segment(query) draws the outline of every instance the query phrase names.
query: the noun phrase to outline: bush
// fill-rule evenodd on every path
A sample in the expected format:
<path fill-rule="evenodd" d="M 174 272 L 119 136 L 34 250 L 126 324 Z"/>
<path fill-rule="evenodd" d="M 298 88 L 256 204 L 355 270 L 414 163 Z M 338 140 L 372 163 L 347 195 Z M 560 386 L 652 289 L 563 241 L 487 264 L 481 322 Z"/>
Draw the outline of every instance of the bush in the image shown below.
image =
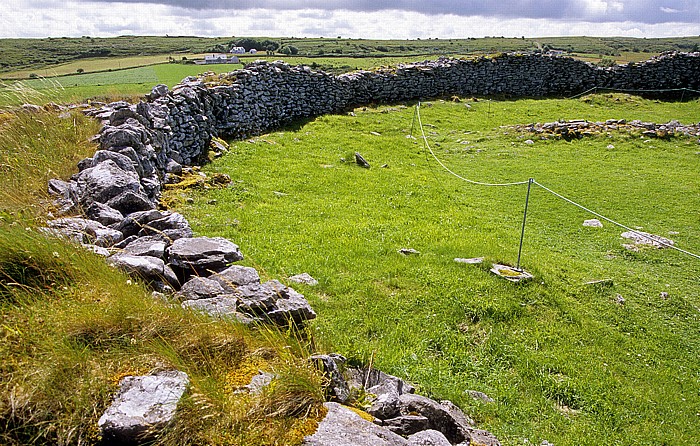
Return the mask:
<path fill-rule="evenodd" d="M 298 54 L 299 51 L 297 47 L 290 45 L 284 46 L 281 50 L 282 53 L 288 55 L 294 55 Z"/>

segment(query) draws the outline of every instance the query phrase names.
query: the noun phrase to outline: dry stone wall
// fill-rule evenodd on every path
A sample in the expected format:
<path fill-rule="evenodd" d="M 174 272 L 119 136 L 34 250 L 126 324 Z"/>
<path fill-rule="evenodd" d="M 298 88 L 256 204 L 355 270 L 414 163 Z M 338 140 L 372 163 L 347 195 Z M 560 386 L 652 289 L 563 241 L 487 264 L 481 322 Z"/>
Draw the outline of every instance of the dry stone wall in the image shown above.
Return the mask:
<path fill-rule="evenodd" d="M 150 135 L 149 144 L 156 150 L 150 161 L 164 173 L 168 159 L 186 165 L 199 163 L 207 154 L 211 137 L 216 136 L 240 139 L 266 132 L 297 120 L 347 110 L 353 107 L 375 103 L 390 103 L 455 95 L 505 95 L 511 97 L 538 97 L 575 95 L 596 87 L 627 90 L 661 90 L 684 89 L 700 90 L 700 53 L 670 53 L 645 62 L 605 68 L 567 57 L 511 54 L 467 60 L 448 59 L 401 65 L 396 68 L 354 72 L 336 76 L 304 67 L 293 67 L 281 62 L 258 61 L 242 69 L 223 75 L 186 79 L 170 91 L 164 86 L 156 87 L 144 102 L 135 107 L 136 117 Z M 107 128 L 103 131 L 103 141 L 111 136 L 114 130 Z M 153 186 L 151 182 L 146 188 L 153 197 Z M 122 121 L 131 116 L 125 112 L 121 115 Z M 675 94 L 667 91 L 657 95 Z"/>

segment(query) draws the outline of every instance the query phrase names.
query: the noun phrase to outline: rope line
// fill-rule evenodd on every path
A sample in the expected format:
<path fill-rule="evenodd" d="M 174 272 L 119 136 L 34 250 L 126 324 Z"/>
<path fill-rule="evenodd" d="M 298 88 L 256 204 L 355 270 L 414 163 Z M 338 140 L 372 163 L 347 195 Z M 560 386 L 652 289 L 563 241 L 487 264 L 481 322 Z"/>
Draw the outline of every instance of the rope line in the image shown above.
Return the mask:
<path fill-rule="evenodd" d="M 567 98 L 568 99 L 575 99 L 585 95 L 589 93 L 598 91 L 598 90 L 615 92 L 634 93 L 649 93 L 654 92 L 658 93 L 667 92 L 673 92 L 684 91 L 691 92 L 696 94 L 700 94 L 700 91 L 685 87 L 684 88 L 662 89 L 623 89 L 607 87 L 596 86 L 589 89 L 583 92 Z"/>
<path fill-rule="evenodd" d="M 667 243 L 656 236 L 644 233 L 629 227 L 594 211 L 562 195 L 548 188 L 537 181 L 533 180 L 533 184 L 537 185 L 544 190 L 566 202 L 575 206 L 591 214 L 612 224 L 622 228 L 644 238 L 669 248 L 675 249 L 680 252 L 698 259 L 700 259 L 700 255 L 682 249 L 672 244 Z"/>
<path fill-rule="evenodd" d="M 416 113 L 415 113 L 425 146 L 436 161 L 440 166 L 452 175 L 470 184 L 491 187 L 499 187 L 514 186 L 528 184 L 529 180 L 525 181 L 508 183 L 487 183 L 468 179 L 456 173 L 447 167 L 436 155 L 430 146 L 426 135 L 423 126 L 420 114 L 420 101 L 416 106 Z"/>
<path fill-rule="evenodd" d="M 526 181 L 507 183 L 488 183 L 471 180 L 464 177 L 456 173 L 447 167 L 435 154 L 428 142 L 427 136 L 425 134 L 420 114 L 420 102 L 416 104 L 414 119 L 417 120 L 419 128 L 421 132 L 425 147 L 439 165 L 449 173 L 459 179 L 471 184 L 476 185 L 492 187 L 513 186 L 528 184 L 534 184 L 552 195 L 601 219 L 635 234 L 639 236 L 697 259 L 700 259 L 700 255 L 694 253 L 680 248 L 674 245 L 661 240 L 659 236 L 655 236 L 641 232 L 592 210 L 560 194 L 531 178 Z"/>

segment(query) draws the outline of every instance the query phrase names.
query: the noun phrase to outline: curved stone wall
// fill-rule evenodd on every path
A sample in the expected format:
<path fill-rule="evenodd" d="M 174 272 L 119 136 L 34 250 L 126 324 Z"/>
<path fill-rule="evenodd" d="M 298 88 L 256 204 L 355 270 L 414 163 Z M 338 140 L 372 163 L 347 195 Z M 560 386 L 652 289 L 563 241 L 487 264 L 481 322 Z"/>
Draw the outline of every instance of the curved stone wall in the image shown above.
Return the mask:
<path fill-rule="evenodd" d="M 626 90 L 664 90 L 656 96 L 678 94 L 671 89 L 700 90 L 700 53 L 671 53 L 640 63 L 604 68 L 567 57 L 510 54 L 470 60 L 445 59 L 402 65 L 396 68 L 354 72 L 336 76 L 301 66 L 293 67 L 281 62 L 258 61 L 240 70 L 221 75 L 186 79 L 170 91 L 164 86 L 155 87 L 144 101 L 135 106 L 122 103 L 93 112 L 106 120 L 100 139 L 102 149 L 119 153 L 134 158 L 134 150 L 139 157 L 135 162 L 147 198 L 155 203 L 166 174 L 179 171 L 179 165 L 198 165 L 207 156 L 212 136 L 240 139 L 263 133 L 300 119 L 347 110 L 353 107 L 375 103 L 390 103 L 456 95 L 501 95 L 516 97 L 571 96 L 597 87 Z"/>

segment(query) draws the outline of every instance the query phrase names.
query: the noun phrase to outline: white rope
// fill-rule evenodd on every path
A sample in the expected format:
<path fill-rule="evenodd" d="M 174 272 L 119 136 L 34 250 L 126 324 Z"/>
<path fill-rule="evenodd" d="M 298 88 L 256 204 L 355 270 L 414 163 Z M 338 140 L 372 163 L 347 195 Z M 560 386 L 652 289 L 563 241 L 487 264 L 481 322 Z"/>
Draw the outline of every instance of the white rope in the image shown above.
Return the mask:
<path fill-rule="evenodd" d="M 494 187 L 514 186 L 528 184 L 529 181 L 525 181 L 508 183 L 488 183 L 471 180 L 464 177 L 456 173 L 447 167 L 436 155 L 430 146 L 424 130 L 420 114 L 420 101 L 416 106 L 416 115 L 424 144 L 432 156 L 440 166 L 452 175 L 468 183 L 476 185 Z"/>
<path fill-rule="evenodd" d="M 587 90 L 583 92 L 567 98 L 570 99 L 575 99 L 585 95 L 591 92 L 598 91 L 598 90 L 605 91 L 613 92 L 634 93 L 647 93 L 654 92 L 658 93 L 663 92 L 686 91 L 698 94 L 700 94 L 700 91 L 689 88 L 660 89 L 620 89 L 605 87 L 596 86 Z"/>
<path fill-rule="evenodd" d="M 642 237 L 669 248 L 671 248 L 700 260 L 700 255 L 695 254 L 677 247 L 672 244 L 667 243 L 661 239 L 649 234 L 643 233 L 629 227 L 613 220 L 585 207 L 562 195 L 533 180 L 533 183 L 546 191 L 559 198 L 593 215 L 608 222 Z"/>
<path fill-rule="evenodd" d="M 641 237 L 695 258 L 700 260 L 700 255 L 691 252 L 680 248 L 664 241 L 656 236 L 641 232 L 602 215 L 558 193 L 539 183 L 532 178 L 527 181 L 508 183 L 487 183 L 471 180 L 463 177 L 450 170 L 435 154 L 429 144 L 424 131 L 419 109 L 421 103 L 417 103 L 415 115 L 416 116 L 425 146 L 433 157 L 441 167 L 454 176 L 468 183 L 483 186 L 516 186 L 531 183 L 536 185 L 555 196 L 597 217 L 610 223 L 633 233 Z"/>

